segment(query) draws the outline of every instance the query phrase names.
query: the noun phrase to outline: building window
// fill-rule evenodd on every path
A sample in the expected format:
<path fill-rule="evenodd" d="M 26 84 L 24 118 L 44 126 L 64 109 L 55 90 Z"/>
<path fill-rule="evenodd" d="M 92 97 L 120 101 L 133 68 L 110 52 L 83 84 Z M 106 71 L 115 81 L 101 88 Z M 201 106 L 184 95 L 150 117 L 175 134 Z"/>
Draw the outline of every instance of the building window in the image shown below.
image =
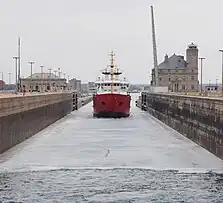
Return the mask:
<path fill-rule="evenodd" d="M 160 76 L 159 80 L 161 81 L 162 79 Z"/>
<path fill-rule="evenodd" d="M 169 81 L 171 81 L 171 78 L 169 78 Z"/>
<path fill-rule="evenodd" d="M 185 90 L 185 84 L 182 84 L 182 89 Z"/>
<path fill-rule="evenodd" d="M 192 71 L 193 72 L 194 72 L 193 68 Z"/>
<path fill-rule="evenodd" d="M 194 90 L 194 85 L 191 85 L 191 89 Z"/>
<path fill-rule="evenodd" d="M 194 80 L 194 76 L 191 76 L 191 80 Z"/>

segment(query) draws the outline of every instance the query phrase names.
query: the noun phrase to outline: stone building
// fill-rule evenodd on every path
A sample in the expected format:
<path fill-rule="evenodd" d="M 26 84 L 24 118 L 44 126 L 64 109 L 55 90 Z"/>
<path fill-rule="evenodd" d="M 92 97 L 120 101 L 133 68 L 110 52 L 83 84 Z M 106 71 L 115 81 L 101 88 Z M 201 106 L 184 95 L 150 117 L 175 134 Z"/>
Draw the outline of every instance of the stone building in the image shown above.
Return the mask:
<path fill-rule="evenodd" d="M 75 79 L 77 78 L 72 78 L 74 79 L 69 80 L 69 88 L 72 90 L 74 90 L 78 92 L 81 92 L 81 80 Z"/>
<path fill-rule="evenodd" d="M 88 84 L 86 83 L 82 83 L 81 86 L 81 93 L 86 94 L 88 93 Z"/>
<path fill-rule="evenodd" d="M 192 44 L 188 45 L 188 47 L 186 51 L 186 59 L 185 61 L 184 56 L 174 54 L 170 57 L 167 56 L 169 55 L 165 55 L 164 60 L 163 62 L 158 65 L 158 78 L 159 82 L 158 86 L 167 86 L 169 87 L 169 91 L 176 92 L 192 92 L 197 91 L 199 90 L 198 71 L 198 49 L 196 45 L 192 43 Z M 155 80 L 155 72 L 153 68 L 152 70 L 152 84 L 154 84 Z"/>
<path fill-rule="evenodd" d="M 78 80 L 77 78 L 76 83 L 76 90 L 77 92 L 81 92 L 81 80 Z"/>
<path fill-rule="evenodd" d="M 69 88 L 72 90 L 76 90 L 76 78 L 72 78 L 74 79 L 70 79 L 68 83 Z"/>
<path fill-rule="evenodd" d="M 5 86 L 5 82 L 2 80 L 0 80 L 0 90 L 3 90 Z"/>
<path fill-rule="evenodd" d="M 45 91 L 56 91 L 65 89 L 67 87 L 66 80 L 67 79 L 61 78 L 52 73 L 35 73 L 30 76 L 26 78 L 21 78 L 21 84 L 22 88 L 24 86 L 26 91 L 34 91 L 38 92 Z"/>
<path fill-rule="evenodd" d="M 95 83 L 96 82 L 88 82 L 89 93 L 94 94 L 95 94 L 97 89 Z"/>

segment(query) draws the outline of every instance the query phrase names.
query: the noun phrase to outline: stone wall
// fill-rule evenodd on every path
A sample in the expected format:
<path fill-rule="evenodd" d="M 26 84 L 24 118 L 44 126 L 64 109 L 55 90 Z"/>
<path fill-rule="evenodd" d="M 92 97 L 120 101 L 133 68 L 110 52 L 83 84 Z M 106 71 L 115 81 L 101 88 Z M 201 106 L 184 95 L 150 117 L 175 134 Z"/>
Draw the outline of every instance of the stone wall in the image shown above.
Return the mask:
<path fill-rule="evenodd" d="M 9 97 L 0 99 L 0 153 L 1 153 L 9 149 L 15 145 L 25 140 L 56 121 L 70 113 L 72 110 L 72 93 L 55 93 L 51 94 L 47 94 Z"/>
<path fill-rule="evenodd" d="M 222 159 L 223 159 L 223 99 L 208 98 L 200 97 L 187 96 L 167 94 L 160 94 L 142 93 L 142 108 L 160 120 L 190 139 L 211 152 Z"/>

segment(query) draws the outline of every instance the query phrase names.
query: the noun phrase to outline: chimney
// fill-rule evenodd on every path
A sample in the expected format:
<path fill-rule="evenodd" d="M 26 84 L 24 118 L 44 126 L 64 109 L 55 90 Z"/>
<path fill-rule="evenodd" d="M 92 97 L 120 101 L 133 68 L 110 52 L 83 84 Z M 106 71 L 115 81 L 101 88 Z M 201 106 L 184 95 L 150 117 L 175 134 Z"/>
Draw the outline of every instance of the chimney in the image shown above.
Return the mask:
<path fill-rule="evenodd" d="M 168 55 L 166 53 L 164 62 L 168 62 Z"/>

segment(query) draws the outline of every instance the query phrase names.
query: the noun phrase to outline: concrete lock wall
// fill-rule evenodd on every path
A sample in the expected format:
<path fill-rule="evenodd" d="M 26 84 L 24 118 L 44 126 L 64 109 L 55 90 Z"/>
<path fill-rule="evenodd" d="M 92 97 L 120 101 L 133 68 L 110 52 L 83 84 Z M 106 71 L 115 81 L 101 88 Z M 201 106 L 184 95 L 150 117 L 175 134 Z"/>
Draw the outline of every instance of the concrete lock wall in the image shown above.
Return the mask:
<path fill-rule="evenodd" d="M 72 111 L 72 93 L 55 93 L 49 94 L 35 95 L 23 96 L 4 98 L 0 98 L 0 153 L 1 153 L 9 149 L 19 143 L 30 137 L 51 124 L 68 114 Z"/>
<path fill-rule="evenodd" d="M 73 106 L 72 110 L 74 111 L 77 110 L 83 106 L 91 102 L 93 98 L 92 96 L 88 96 L 82 97 L 78 96 L 78 92 L 72 92 Z"/>
<path fill-rule="evenodd" d="M 77 109 L 78 109 L 85 105 L 89 103 L 93 100 L 93 97 L 91 96 L 86 96 L 88 97 L 80 98 L 78 100 L 77 105 Z"/>
<path fill-rule="evenodd" d="M 223 159 L 223 99 L 215 99 L 198 97 L 173 95 L 163 94 L 159 94 L 143 93 L 142 98 L 142 108 L 169 126 L 187 137 L 206 149 L 220 158 Z"/>

